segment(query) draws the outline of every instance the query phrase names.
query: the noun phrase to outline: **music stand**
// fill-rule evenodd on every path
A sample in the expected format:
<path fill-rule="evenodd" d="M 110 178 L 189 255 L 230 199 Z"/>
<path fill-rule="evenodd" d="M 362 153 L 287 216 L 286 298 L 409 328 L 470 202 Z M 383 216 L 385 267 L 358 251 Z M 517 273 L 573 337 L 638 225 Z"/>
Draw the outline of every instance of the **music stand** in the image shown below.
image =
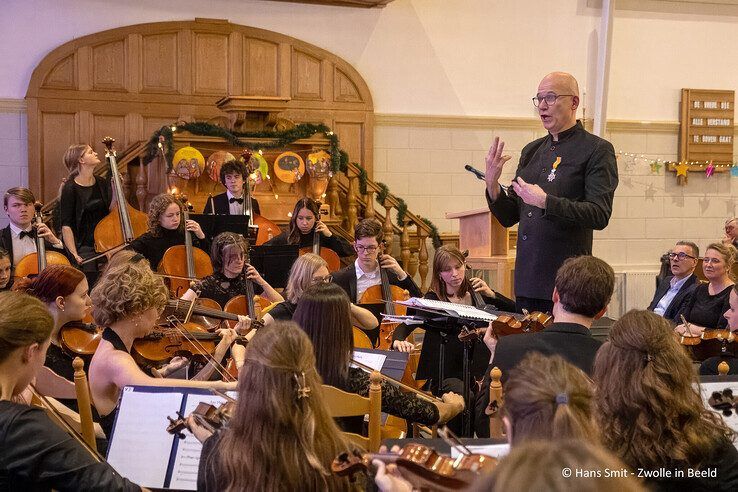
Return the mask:
<path fill-rule="evenodd" d="M 248 226 L 249 220 L 249 215 L 225 215 L 203 214 L 190 214 L 191 219 L 197 221 L 200 225 L 206 237 L 213 238 L 223 232 L 231 232 L 243 235 L 250 244 L 255 244 L 258 231 L 258 225 Z M 248 236 L 243 233 L 248 230 Z"/>
<path fill-rule="evenodd" d="M 286 287 L 289 274 L 292 265 L 299 256 L 299 245 L 275 245 L 265 246 L 252 246 L 250 249 L 250 263 L 273 288 L 282 288 Z"/>

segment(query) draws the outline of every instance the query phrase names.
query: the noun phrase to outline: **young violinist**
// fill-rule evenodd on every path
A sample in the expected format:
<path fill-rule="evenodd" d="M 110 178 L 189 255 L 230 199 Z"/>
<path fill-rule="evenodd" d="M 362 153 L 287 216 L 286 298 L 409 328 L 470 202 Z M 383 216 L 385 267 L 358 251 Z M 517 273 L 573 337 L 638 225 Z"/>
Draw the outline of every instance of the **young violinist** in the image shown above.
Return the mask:
<path fill-rule="evenodd" d="M 457 247 L 445 245 L 435 251 L 432 268 L 432 279 L 430 288 L 424 298 L 473 306 L 472 291 L 479 293 L 484 304 L 493 306 L 497 310 L 515 312 L 515 302 L 494 291 L 481 278 L 467 278 L 465 258 Z M 428 329 L 424 338 L 416 378 L 436 381 L 441 338 L 437 332 Z M 445 354 L 446 366 L 444 372 L 444 379 L 449 378 L 453 381 L 443 382 L 442 386 L 453 388 L 457 391 L 461 391 L 459 385 L 463 377 L 463 344 L 455 337 L 450 337 L 446 345 Z M 413 349 L 413 345 L 405 340 L 416 327 L 402 324 L 394 329 L 392 347 L 398 351 L 409 352 Z"/>
<path fill-rule="evenodd" d="M 120 476 L 107 463 L 98 461 L 77 441 L 51 421 L 41 409 L 24 404 L 13 402 L 29 385 L 44 362 L 54 322 L 46 307 L 38 300 L 27 295 L 15 292 L 1 292 L 0 297 L 0 490 L 69 491 L 137 491 L 141 488 Z"/>
<path fill-rule="evenodd" d="M 276 320 L 281 321 L 291 320 L 296 309 L 298 302 L 306 289 L 315 284 L 319 283 L 332 282 L 332 277 L 328 270 L 326 260 L 309 252 L 300 256 L 292 266 L 284 294 L 285 300 L 277 305 L 264 315 L 262 319 L 266 325 Z M 351 303 L 350 308 L 350 314 L 353 324 L 365 330 L 371 330 L 376 328 L 378 323 L 374 315 L 368 310 Z"/>
<path fill-rule="evenodd" d="M 350 243 L 340 237 L 333 234 L 325 223 L 320 220 L 320 204 L 311 198 L 307 197 L 300 199 L 295 205 L 291 215 L 288 231 L 284 232 L 268 241 L 265 245 L 297 245 L 301 247 L 312 247 L 315 233 L 319 233 L 321 247 L 331 249 L 341 257 L 353 256 L 354 251 Z"/>
<path fill-rule="evenodd" d="M 246 282 L 252 282 L 255 295 L 263 295 L 271 302 L 276 303 L 284 301 L 284 298 L 269 285 L 253 266 L 246 263 L 245 259 L 248 253 L 248 244 L 243 236 L 230 232 L 224 232 L 214 238 L 211 247 L 211 257 L 214 273 L 202 279 L 196 284 L 194 290 L 190 289 L 181 297 L 186 300 L 192 300 L 198 297 L 215 300 L 223 308 L 230 299 L 239 295 L 243 295 L 247 292 Z"/>
<path fill-rule="evenodd" d="M 703 272 L 709 283 L 698 285 L 693 291 L 689 300 L 677 315 L 677 319 L 681 320 L 675 329 L 677 333 L 684 336 L 699 337 L 705 330 L 722 329 L 726 328 L 727 320 L 722 316 L 729 307 L 729 298 L 734 282 L 732 275 L 732 268 L 736 260 L 736 249 L 732 246 L 719 243 L 714 243 L 709 245 L 705 251 L 703 259 Z"/>
<path fill-rule="evenodd" d="M 738 489 L 738 452 L 733 443 L 734 433 L 725 423 L 721 416 L 704 405 L 691 359 L 674 335 L 669 321 L 651 312 L 634 310 L 627 313 L 614 323 L 610 330 L 608 339 L 599 350 L 595 361 L 593 379 L 597 387 L 595 415 L 598 421 L 604 445 L 623 460 L 632 470 L 671 470 L 670 474 L 646 478 L 647 484 L 655 490 L 695 490 L 730 491 Z"/>
<path fill-rule="evenodd" d="M 189 230 L 193 235 L 193 246 L 208 250 L 208 243 L 199 224 L 193 220 L 187 220 L 185 225 L 182 220 L 183 211 L 181 202 L 174 195 L 163 193 L 153 198 L 149 206 L 148 217 L 149 230 L 134 240 L 130 246 L 133 250 L 142 255 L 147 259 L 153 270 L 157 269 L 167 249 L 174 246 L 185 244 L 184 232 Z"/>
<path fill-rule="evenodd" d="M 422 297 L 422 293 L 412 279 L 402 268 L 394 258 L 388 254 L 381 254 L 380 248 L 383 238 L 383 232 L 381 224 L 377 221 L 372 219 L 364 219 L 355 226 L 354 233 L 354 248 L 358 257 L 354 263 L 338 271 L 333 273 L 333 281 L 347 292 L 352 303 L 360 304 L 364 293 L 369 287 L 381 284 L 381 278 L 380 267 L 386 270 L 389 284 L 397 286 L 408 291 L 411 297 Z M 378 336 L 378 330 L 367 333 L 373 343 Z M 379 312 L 373 311 L 379 323 Z"/>
<path fill-rule="evenodd" d="M 78 263 L 83 262 L 83 257 L 92 256 L 95 252 L 94 231 L 97 225 L 109 212 L 114 203 L 110 178 L 104 178 L 94 174 L 95 167 L 101 163 L 97 153 L 88 145 L 84 144 L 71 145 L 64 154 L 63 161 L 70 173 L 68 177 L 61 187 L 59 205 L 62 238 L 73 259 Z M 86 271 L 91 275 L 96 266 L 91 264 Z"/>
<path fill-rule="evenodd" d="M 729 349 L 717 356 L 710 357 L 702 362 L 700 366 L 700 375 L 719 375 L 718 367 L 721 362 L 725 361 L 728 365 L 728 374 L 738 374 L 738 354 L 733 350 Z M 731 334 L 735 336 L 738 329 L 738 285 L 734 284 L 730 292 L 729 299 L 729 308 L 725 311 L 724 316 L 727 320 L 727 327 Z"/>
<path fill-rule="evenodd" d="M 257 491 L 268 490 L 343 491 L 355 488 L 347 478 L 341 478 L 331 473 L 330 464 L 336 456 L 352 447 L 338 429 L 330 415 L 322 396 L 321 379 L 317 371 L 315 358 L 310 340 L 298 326 L 290 322 L 281 322 L 259 330 L 249 344 L 246 359 L 240 373 L 236 409 L 227 426 L 212 434 L 198 424 L 196 418 L 188 417 L 188 425 L 196 436 L 204 442 L 199 466 L 197 491 Z"/>
<path fill-rule="evenodd" d="M 12 287 L 11 264 L 10 254 L 4 249 L 0 247 L 0 291 L 4 290 L 8 290 Z"/>
<path fill-rule="evenodd" d="M 37 253 L 36 236 L 40 236 L 46 241 L 47 245 L 66 255 L 64 245 L 45 224 L 33 225 L 35 197 L 30 189 L 19 187 L 7 189 L 4 195 L 4 208 L 9 220 L 9 225 L 0 230 L 0 247 L 8 252 L 12 271 L 22 258 L 29 254 Z"/>
<path fill-rule="evenodd" d="M 168 300 L 168 292 L 161 279 L 153 273 L 143 258 L 133 258 L 131 262 L 117 261 L 112 267 L 108 267 L 91 293 L 93 308 L 93 316 L 97 324 L 104 327 L 102 338 L 89 366 L 89 382 L 92 399 L 101 417 L 100 424 L 108 436 L 115 418 L 119 394 L 125 385 L 194 387 L 223 389 L 234 389 L 236 384 L 220 381 L 209 381 L 153 378 L 145 374 L 138 365 L 131 354 L 134 341 L 151 332 Z M 218 345 L 216 352 L 222 348 L 222 353 L 215 355 L 214 359 L 222 357 L 235 336 L 232 330 L 223 330 L 223 339 Z M 208 366 L 194 379 L 206 379 L 212 372 L 212 359 Z"/>
<path fill-rule="evenodd" d="M 234 215 L 244 215 L 245 183 L 249 175 L 247 167 L 243 162 L 236 160 L 231 160 L 223 163 L 220 169 L 219 177 L 221 184 L 226 187 L 227 191 L 208 199 L 203 210 L 203 214 Z M 252 210 L 254 215 L 260 215 L 260 207 L 258 202 L 255 198 L 251 197 Z"/>
<path fill-rule="evenodd" d="M 341 288 L 331 283 L 319 283 L 308 288 L 301 297 L 294 315 L 293 320 L 305 330 L 313 344 L 317 363 L 316 368 L 325 383 L 339 388 L 345 391 L 365 396 L 369 394 L 370 381 L 367 372 L 350 366 L 354 348 L 352 324 L 350 314 L 350 304 L 347 296 Z M 446 422 L 463 410 L 464 402 L 460 395 L 453 393 L 446 393 L 442 396 L 443 402 L 431 402 L 421 399 L 410 393 L 406 393 L 384 381 L 382 385 L 382 410 L 409 421 L 429 425 Z"/>

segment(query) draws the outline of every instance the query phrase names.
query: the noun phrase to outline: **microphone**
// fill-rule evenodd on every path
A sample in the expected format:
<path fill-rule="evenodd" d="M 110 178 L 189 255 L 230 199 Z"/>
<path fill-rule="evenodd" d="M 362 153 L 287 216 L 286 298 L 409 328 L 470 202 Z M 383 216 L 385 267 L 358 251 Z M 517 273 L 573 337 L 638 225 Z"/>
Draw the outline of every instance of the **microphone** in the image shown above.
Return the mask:
<path fill-rule="evenodd" d="M 483 180 L 485 180 L 485 173 L 482 172 L 478 170 L 471 166 L 471 165 L 468 164 L 464 166 L 464 169 L 470 172 L 475 175 L 478 179 Z"/>

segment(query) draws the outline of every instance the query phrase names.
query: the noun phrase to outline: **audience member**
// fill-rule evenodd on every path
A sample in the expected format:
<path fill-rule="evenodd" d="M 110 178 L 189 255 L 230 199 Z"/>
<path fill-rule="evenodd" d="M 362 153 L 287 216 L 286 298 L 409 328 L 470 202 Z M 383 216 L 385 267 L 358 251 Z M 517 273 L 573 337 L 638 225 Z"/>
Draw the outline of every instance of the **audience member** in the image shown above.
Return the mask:
<path fill-rule="evenodd" d="M 694 273 L 699 257 L 699 249 L 697 245 L 688 241 L 678 241 L 668 254 L 671 274 L 660 281 L 648 309 L 663 317 L 677 323 L 681 323 L 676 317 L 689 301 L 691 294 L 699 283 L 699 279 Z"/>

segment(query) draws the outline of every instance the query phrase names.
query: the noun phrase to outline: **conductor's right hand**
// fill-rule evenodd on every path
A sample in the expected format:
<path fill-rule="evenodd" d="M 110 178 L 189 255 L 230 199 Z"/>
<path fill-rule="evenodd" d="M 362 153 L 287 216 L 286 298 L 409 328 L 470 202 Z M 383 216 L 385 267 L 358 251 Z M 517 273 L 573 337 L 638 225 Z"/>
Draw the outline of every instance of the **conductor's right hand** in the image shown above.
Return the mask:
<path fill-rule="evenodd" d="M 488 193 L 491 199 L 496 200 L 500 192 L 499 183 L 499 179 L 501 175 L 504 164 L 511 158 L 509 155 L 503 155 L 504 143 L 499 137 L 495 137 L 486 157 L 486 175 L 485 179 Z"/>

